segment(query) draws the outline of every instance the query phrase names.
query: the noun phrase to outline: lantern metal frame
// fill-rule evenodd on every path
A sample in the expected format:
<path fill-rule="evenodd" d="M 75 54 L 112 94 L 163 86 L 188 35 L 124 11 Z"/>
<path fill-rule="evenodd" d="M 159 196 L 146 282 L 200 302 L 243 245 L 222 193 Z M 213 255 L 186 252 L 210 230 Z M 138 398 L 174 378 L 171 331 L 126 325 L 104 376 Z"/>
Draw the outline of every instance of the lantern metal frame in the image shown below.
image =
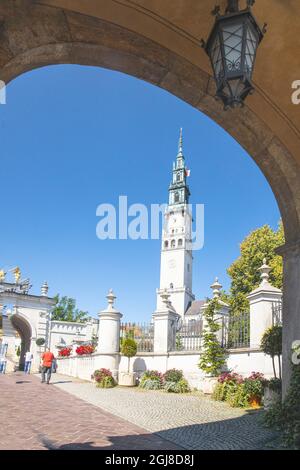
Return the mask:
<path fill-rule="evenodd" d="M 258 47 L 263 38 L 266 31 L 266 25 L 261 29 L 252 13 L 251 8 L 256 0 L 247 0 L 247 6 L 244 10 L 239 10 L 239 0 L 228 0 L 228 4 L 226 9 L 224 15 L 220 15 L 220 7 L 217 5 L 212 13 L 215 17 L 215 23 L 207 41 L 202 41 L 202 46 L 209 57 L 211 62 L 217 87 L 216 98 L 222 100 L 224 105 L 224 109 L 231 107 L 243 106 L 244 102 L 248 95 L 254 93 L 254 88 L 252 82 L 252 76 Z"/>

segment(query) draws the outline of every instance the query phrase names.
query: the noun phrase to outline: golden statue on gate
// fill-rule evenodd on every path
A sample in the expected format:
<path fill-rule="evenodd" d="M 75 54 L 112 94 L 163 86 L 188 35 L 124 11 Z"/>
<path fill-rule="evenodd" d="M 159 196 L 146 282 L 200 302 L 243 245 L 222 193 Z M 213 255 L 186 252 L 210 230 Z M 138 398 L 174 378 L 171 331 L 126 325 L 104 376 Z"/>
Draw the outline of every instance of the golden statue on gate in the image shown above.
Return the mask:
<path fill-rule="evenodd" d="M 19 267 L 17 267 L 13 269 L 13 271 L 15 279 L 15 283 L 18 283 L 21 277 L 21 271 Z"/>

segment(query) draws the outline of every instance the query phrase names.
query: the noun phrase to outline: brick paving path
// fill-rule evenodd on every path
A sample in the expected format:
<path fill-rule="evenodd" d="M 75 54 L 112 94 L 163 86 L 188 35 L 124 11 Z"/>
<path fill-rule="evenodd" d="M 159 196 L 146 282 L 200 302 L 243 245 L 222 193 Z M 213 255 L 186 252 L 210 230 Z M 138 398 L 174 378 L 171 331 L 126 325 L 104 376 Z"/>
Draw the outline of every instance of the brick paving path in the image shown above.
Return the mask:
<path fill-rule="evenodd" d="M 67 382 L 55 385 L 41 384 L 39 378 L 19 372 L 11 375 L 0 375 L 0 450 L 7 449 L 19 450 L 24 449 L 98 449 L 131 450 L 138 449 L 161 450 L 178 449 L 176 445 L 129 422 L 59 389 L 58 386 L 67 385 L 70 379 L 65 377 L 62 379 L 57 376 L 53 375 L 53 384 L 59 380 Z"/>
<path fill-rule="evenodd" d="M 65 377 L 66 382 L 57 384 L 58 387 L 82 399 L 107 411 L 134 423 L 149 431 L 169 440 L 186 449 L 263 449 L 273 447 L 273 439 L 277 436 L 263 427 L 261 423 L 262 411 L 249 412 L 239 409 L 230 408 L 227 404 L 214 401 L 198 393 L 184 395 L 170 394 L 160 391 L 146 391 L 135 388 L 127 388 L 117 387 L 113 389 L 97 389 L 93 383 L 80 381 Z"/>

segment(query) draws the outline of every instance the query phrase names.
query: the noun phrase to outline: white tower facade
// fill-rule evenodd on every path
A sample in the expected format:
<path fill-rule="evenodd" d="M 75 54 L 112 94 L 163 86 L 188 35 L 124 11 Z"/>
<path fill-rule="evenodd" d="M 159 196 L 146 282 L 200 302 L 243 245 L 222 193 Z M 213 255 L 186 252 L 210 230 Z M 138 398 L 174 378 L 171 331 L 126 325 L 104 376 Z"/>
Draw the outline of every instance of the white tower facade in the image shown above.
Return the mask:
<path fill-rule="evenodd" d="M 186 178 L 188 174 L 183 153 L 183 149 L 182 130 L 181 129 L 177 158 L 173 165 L 172 183 L 169 188 L 169 202 L 164 215 L 164 225 L 162 235 L 160 279 L 160 287 L 157 291 L 157 309 L 162 308 L 162 301 L 160 295 L 166 288 L 170 296 L 170 301 L 176 312 L 183 317 L 190 305 L 195 299 L 192 290 L 192 265 L 193 261 L 192 246 L 192 216 L 188 205 L 190 193 Z"/>

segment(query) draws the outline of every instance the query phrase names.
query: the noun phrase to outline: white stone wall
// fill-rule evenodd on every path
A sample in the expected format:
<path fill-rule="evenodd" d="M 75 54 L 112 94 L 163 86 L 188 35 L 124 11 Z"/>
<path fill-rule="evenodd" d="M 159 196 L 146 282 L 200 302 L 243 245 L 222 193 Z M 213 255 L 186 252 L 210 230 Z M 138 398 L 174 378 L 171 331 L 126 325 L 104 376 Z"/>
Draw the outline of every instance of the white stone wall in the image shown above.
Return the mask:
<path fill-rule="evenodd" d="M 146 370 L 154 369 L 164 373 L 166 370 L 174 368 L 183 370 L 185 378 L 187 379 L 191 387 L 200 389 L 204 374 L 198 367 L 199 357 L 199 353 L 180 352 L 164 354 L 141 353 L 130 359 L 130 369 L 140 375 Z M 91 380 L 91 376 L 95 369 L 107 368 L 113 371 L 119 370 L 120 372 L 127 371 L 128 365 L 128 359 L 118 354 L 114 355 L 94 354 L 90 356 L 63 358 L 58 360 L 58 372 L 64 374 L 80 378 L 84 380 Z M 263 373 L 268 378 L 273 377 L 272 359 L 261 351 L 247 349 L 229 352 L 227 363 L 228 368 L 244 376 L 250 375 L 253 371 Z M 114 372 L 116 380 L 118 375 Z"/>

